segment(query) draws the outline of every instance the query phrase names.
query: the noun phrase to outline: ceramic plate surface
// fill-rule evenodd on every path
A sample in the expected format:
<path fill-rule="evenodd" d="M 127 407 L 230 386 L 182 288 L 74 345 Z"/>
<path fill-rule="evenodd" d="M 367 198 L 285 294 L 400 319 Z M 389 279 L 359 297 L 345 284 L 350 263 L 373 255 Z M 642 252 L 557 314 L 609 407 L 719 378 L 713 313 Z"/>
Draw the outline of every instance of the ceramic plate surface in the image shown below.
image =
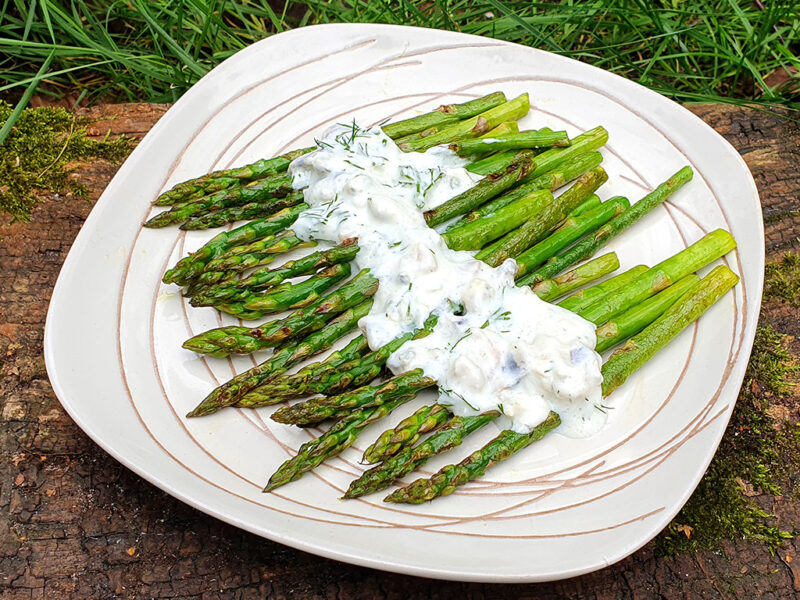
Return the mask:
<path fill-rule="evenodd" d="M 133 152 L 91 212 L 65 263 L 53 295 L 46 328 L 45 350 L 49 379 L 66 410 L 98 444 L 142 477 L 200 510 L 259 535 L 324 556 L 381 569 L 447 579 L 506 582 L 552 580 L 598 569 L 631 554 L 658 533 L 686 501 L 709 463 L 735 404 L 754 336 L 762 288 L 763 228 L 757 191 L 743 160 L 719 135 L 682 107 L 632 82 L 569 59 L 525 47 L 461 34 L 396 26 L 328 25 L 298 29 L 256 43 L 215 68 L 176 103 Z M 553 434 L 448 497 L 423 506 L 386 505 L 379 493 L 354 502 L 337 499 L 362 468 L 357 462 L 367 442 L 420 404 L 415 404 L 367 430 L 349 451 L 273 494 L 260 492 L 269 475 L 302 443 L 320 431 L 291 428 L 268 420 L 269 410 L 251 412 L 229 409 L 210 417 L 188 420 L 184 417 L 212 388 L 255 363 L 251 357 L 206 360 L 180 348 L 184 338 L 222 323 L 213 309 L 192 309 L 181 298 L 176 287 L 159 282 L 166 268 L 213 233 L 141 229 L 157 194 L 187 178 L 308 145 L 330 124 L 355 118 L 363 125 L 418 114 L 446 102 L 463 101 L 496 90 L 531 94 L 532 109 L 521 125 L 568 130 L 571 136 L 601 123 L 611 132 L 603 163 L 611 179 L 599 190 L 603 199 L 620 193 L 635 201 L 685 164 L 693 166 L 695 179 L 613 243 L 624 269 L 642 263 L 653 265 L 720 226 L 732 232 L 740 245 L 725 261 L 742 279 L 740 284 L 610 397 L 609 425 L 594 437 L 576 440 Z M 462 458 L 498 433 L 490 425 L 452 452 L 425 466 L 425 474 Z"/>

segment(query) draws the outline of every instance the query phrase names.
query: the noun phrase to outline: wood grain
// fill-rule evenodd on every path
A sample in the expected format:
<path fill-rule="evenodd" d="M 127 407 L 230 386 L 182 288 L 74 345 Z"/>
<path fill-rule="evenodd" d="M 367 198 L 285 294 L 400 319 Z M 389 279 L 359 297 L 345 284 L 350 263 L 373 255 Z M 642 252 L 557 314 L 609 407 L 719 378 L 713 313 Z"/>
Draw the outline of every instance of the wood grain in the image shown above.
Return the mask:
<path fill-rule="evenodd" d="M 91 442 L 66 415 L 51 390 L 42 358 L 43 327 L 49 298 L 63 260 L 92 205 L 117 170 L 112 164 L 96 161 L 80 166 L 76 174 L 91 190 L 90 202 L 69 196 L 52 196 L 35 208 L 32 223 L 0 224 L 0 448 L 0 599 L 63 598 L 328 598 L 332 599 L 515 598 L 647 599 L 652 598 L 795 598 L 800 591 L 800 542 L 794 541 L 773 556 L 761 545 L 737 541 L 724 544 L 723 550 L 657 560 L 649 546 L 605 570 L 562 582 L 532 585 L 496 585 L 441 582 L 354 567 L 297 551 L 238 530 L 184 505 L 134 475 Z M 771 260 L 799 244 L 800 224 L 800 130 L 793 122 L 765 112 L 724 105 L 703 105 L 690 108 L 741 151 L 759 186 L 766 225 L 767 257 Z M 144 135 L 166 111 L 167 105 L 126 104 L 99 106 L 82 112 L 101 119 L 90 128 L 92 135 Z M 780 303 L 765 304 L 761 320 L 792 336 L 800 336 L 800 324 L 795 311 Z M 761 497 L 785 529 L 800 520 L 800 501 Z"/>

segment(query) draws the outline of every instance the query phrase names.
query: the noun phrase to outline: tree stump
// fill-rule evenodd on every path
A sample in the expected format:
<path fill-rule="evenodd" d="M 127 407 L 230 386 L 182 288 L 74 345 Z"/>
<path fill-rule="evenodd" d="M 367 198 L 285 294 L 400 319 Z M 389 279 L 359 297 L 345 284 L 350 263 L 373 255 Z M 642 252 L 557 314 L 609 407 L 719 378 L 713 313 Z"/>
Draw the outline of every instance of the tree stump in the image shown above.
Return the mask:
<path fill-rule="evenodd" d="M 53 196 L 36 206 L 31 223 L 0 224 L 0 442 L 4 451 L 0 467 L 0 599 L 44 598 L 324 598 L 347 599 L 504 598 L 508 597 L 563 598 L 796 598 L 800 593 L 800 540 L 791 541 L 773 555 L 762 545 L 735 540 L 723 543 L 721 550 L 656 559 L 650 545 L 611 567 L 572 580 L 537 585 L 497 585 L 442 582 L 371 570 L 313 556 L 249 534 L 198 512 L 137 477 L 89 440 L 63 411 L 48 382 L 42 355 L 43 328 L 49 299 L 62 262 L 92 206 L 117 169 L 101 160 L 81 165 L 75 175 L 90 188 L 90 201 L 67 196 Z M 769 261 L 797 245 L 800 228 L 800 127 L 774 114 L 728 105 L 699 105 L 690 108 L 725 137 L 742 153 L 758 184 L 766 226 L 766 248 Z M 91 135 L 120 134 L 142 137 L 166 111 L 166 105 L 123 104 L 99 106 L 82 112 L 100 120 L 89 128 Z M 790 305 L 771 301 L 763 306 L 762 321 L 796 338 L 800 332 L 800 321 Z M 769 497 L 772 503 L 764 508 L 775 513 L 782 528 L 791 528 L 800 516 L 800 501 Z"/>

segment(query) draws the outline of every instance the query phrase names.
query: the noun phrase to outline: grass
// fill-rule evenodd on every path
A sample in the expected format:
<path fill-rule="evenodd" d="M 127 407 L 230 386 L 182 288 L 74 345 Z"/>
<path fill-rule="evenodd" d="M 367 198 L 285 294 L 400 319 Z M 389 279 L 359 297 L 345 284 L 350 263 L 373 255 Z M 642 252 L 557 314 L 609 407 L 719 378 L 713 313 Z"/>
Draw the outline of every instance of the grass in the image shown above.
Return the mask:
<path fill-rule="evenodd" d="M 49 56 L 52 61 L 40 78 L 39 93 L 55 96 L 78 93 L 78 100 L 174 101 L 210 69 L 249 44 L 279 32 L 310 24 L 340 22 L 394 23 L 461 31 L 533 46 L 581 60 L 632 79 L 681 102 L 720 101 L 800 108 L 796 74 L 780 84 L 782 73 L 794 74 L 800 66 L 800 4 L 789 0 L 654 0 L 569 0 L 558 2 L 438 0 L 413 1 L 319 0 L 280 3 L 263 0 L 0 0 L 0 93 L 15 101 L 38 81 L 37 74 Z"/>

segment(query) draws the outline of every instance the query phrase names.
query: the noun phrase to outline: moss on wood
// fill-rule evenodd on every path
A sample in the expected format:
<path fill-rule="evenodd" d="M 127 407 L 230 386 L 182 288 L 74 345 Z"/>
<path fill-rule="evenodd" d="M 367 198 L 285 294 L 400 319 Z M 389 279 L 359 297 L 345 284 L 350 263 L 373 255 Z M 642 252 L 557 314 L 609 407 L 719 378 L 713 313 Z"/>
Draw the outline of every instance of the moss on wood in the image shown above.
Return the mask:
<path fill-rule="evenodd" d="M 87 188 L 71 175 L 77 163 L 90 158 L 101 158 L 117 163 L 127 156 L 133 145 L 133 139 L 122 137 L 115 139 L 93 140 L 87 137 L 86 126 L 91 121 L 76 116 L 62 108 L 41 107 L 25 109 L 19 117 L 6 140 L 0 146 L 0 212 L 8 213 L 16 220 L 29 221 L 32 208 L 42 193 L 72 193 L 82 197 L 87 197 Z M 0 100 L 0 127 L 9 117 L 13 107 Z"/>
<path fill-rule="evenodd" d="M 800 462 L 800 428 L 781 416 L 780 401 L 793 387 L 793 380 L 800 369 L 787 347 L 787 336 L 777 333 L 768 325 L 758 329 L 749 365 L 736 407 L 719 448 L 708 470 L 690 499 L 666 530 L 656 540 L 656 552 L 661 555 L 671 555 L 678 552 L 706 548 L 717 548 L 721 540 L 743 538 L 763 542 L 772 551 L 795 534 L 779 527 L 770 513 L 764 509 L 770 497 L 794 492 L 797 466 Z"/>
<path fill-rule="evenodd" d="M 800 255 L 790 252 L 786 252 L 779 261 L 767 263 L 765 271 L 764 299 L 780 299 L 796 307 L 800 307 Z"/>

